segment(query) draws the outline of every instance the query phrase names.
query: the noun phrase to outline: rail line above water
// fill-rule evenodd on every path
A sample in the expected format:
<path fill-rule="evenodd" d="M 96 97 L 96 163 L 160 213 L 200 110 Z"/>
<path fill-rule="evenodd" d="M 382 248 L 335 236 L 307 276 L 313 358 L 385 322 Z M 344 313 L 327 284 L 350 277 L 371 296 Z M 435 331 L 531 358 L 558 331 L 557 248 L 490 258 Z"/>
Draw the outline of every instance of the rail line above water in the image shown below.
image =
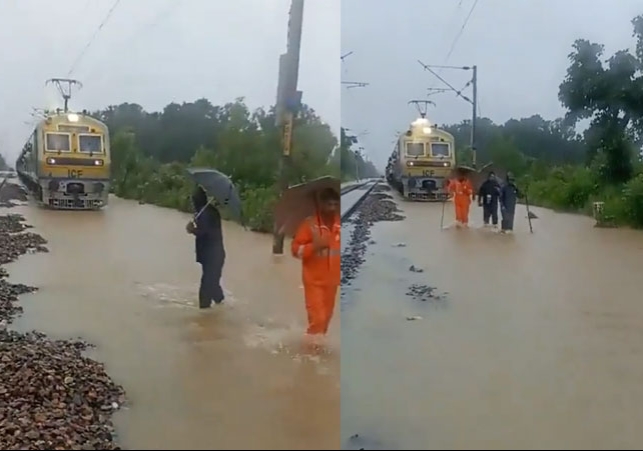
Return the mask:
<path fill-rule="evenodd" d="M 370 192 L 379 182 L 377 179 L 371 179 L 360 182 L 342 185 L 341 200 L 341 219 L 344 221 L 349 218 L 363 200 L 367 197 Z"/>

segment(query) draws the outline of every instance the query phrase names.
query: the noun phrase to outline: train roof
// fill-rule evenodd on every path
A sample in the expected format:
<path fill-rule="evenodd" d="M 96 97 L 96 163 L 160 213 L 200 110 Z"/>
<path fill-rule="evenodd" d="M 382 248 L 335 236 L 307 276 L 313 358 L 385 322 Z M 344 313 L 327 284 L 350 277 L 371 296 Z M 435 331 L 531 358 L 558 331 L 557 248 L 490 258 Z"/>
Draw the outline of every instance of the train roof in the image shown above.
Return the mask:
<path fill-rule="evenodd" d="M 441 137 L 446 138 L 453 140 L 454 136 L 450 133 L 438 127 L 437 125 L 433 124 L 427 119 L 422 116 L 414 121 L 410 124 L 408 129 L 404 132 L 399 134 L 399 139 L 411 139 L 415 138 L 419 135 L 423 136 L 427 134 L 425 131 L 426 129 L 430 129 L 429 135 L 437 135 Z"/>
<path fill-rule="evenodd" d="M 91 116 L 85 111 L 79 113 L 73 112 L 57 112 L 49 113 L 39 122 L 39 126 L 45 123 L 76 123 L 93 124 L 105 127 L 106 125 L 101 121 Z"/>

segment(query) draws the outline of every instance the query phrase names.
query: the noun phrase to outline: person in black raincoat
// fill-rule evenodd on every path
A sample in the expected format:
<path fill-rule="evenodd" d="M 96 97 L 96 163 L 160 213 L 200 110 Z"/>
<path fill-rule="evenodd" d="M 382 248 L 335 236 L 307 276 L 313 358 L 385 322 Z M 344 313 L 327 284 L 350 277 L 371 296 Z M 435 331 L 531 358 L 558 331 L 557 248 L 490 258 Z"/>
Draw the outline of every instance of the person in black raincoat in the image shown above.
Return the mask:
<path fill-rule="evenodd" d="M 207 195 L 201 187 L 197 187 L 192 196 L 192 201 L 195 212 L 195 219 L 186 226 L 187 231 L 195 236 L 196 261 L 202 265 L 202 274 L 199 291 L 199 308 L 211 308 L 212 302 L 219 305 L 224 299 L 224 294 L 220 282 L 225 259 L 225 253 L 222 232 L 221 216 L 218 210 L 212 203 L 208 204 Z"/>
<path fill-rule="evenodd" d="M 490 220 L 495 228 L 498 224 L 498 214 L 499 200 L 501 192 L 501 187 L 496 177 L 494 172 L 490 172 L 488 178 L 480 187 L 478 193 L 478 205 L 483 207 L 483 217 L 484 225 L 488 227 Z"/>
<path fill-rule="evenodd" d="M 512 173 L 507 173 L 506 181 L 501 190 L 500 200 L 502 217 L 502 232 L 505 233 L 513 231 L 515 212 L 517 201 L 522 195 L 521 193 L 515 184 L 515 179 Z"/>

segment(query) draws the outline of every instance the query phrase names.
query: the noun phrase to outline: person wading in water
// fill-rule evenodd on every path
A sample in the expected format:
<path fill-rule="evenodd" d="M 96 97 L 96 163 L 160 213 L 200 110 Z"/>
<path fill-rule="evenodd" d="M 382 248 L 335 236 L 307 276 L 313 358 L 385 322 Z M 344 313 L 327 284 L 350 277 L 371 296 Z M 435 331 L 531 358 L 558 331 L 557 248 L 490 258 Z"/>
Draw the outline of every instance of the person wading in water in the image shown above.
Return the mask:
<path fill-rule="evenodd" d="M 305 219 L 297 231 L 291 245 L 292 255 L 302 261 L 302 273 L 308 322 L 307 337 L 312 339 L 326 334 L 333 314 L 338 288 L 340 284 L 341 246 L 340 235 L 341 227 L 339 211 L 340 196 L 333 188 L 327 188 L 319 193 L 319 203 L 316 214 Z"/>
<path fill-rule="evenodd" d="M 195 235 L 195 241 L 196 261 L 201 264 L 202 273 L 199 291 L 199 308 L 211 308 L 212 302 L 219 305 L 224 299 L 224 293 L 220 281 L 225 260 L 225 252 L 222 233 L 221 217 L 217 208 L 208 201 L 206 193 L 201 187 L 197 187 L 192 196 L 192 201 L 195 212 L 195 218 L 187 224 L 186 229 L 188 233 Z"/>
<path fill-rule="evenodd" d="M 513 233 L 516 206 L 518 199 L 522 197 L 522 194 L 516 185 L 514 176 L 510 171 L 506 177 L 506 181 L 501 190 L 500 200 L 502 217 L 501 228 L 501 233 Z"/>
<path fill-rule="evenodd" d="M 458 227 L 468 227 L 470 205 L 474 196 L 473 188 L 466 175 L 461 171 L 457 176 L 457 178 L 450 181 L 447 186 L 448 192 L 453 195 L 455 209 L 456 225 Z"/>
<path fill-rule="evenodd" d="M 483 221 L 485 227 L 489 226 L 490 219 L 494 228 L 498 226 L 498 214 L 499 200 L 501 192 L 501 187 L 496 177 L 494 172 L 490 172 L 488 178 L 480 187 L 478 194 L 478 205 L 483 208 Z"/>

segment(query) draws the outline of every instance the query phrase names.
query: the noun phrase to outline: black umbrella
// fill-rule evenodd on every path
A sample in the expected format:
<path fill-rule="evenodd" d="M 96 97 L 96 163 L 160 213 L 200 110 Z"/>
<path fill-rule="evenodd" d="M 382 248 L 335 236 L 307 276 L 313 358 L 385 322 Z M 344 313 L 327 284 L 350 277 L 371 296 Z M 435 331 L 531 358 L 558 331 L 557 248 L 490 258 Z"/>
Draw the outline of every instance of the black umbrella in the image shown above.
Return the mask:
<path fill-rule="evenodd" d="M 234 184 L 228 176 L 214 169 L 202 168 L 188 168 L 187 171 L 195 182 L 203 188 L 208 196 L 215 199 L 218 203 L 227 207 L 238 220 L 242 220 L 242 204 L 237 190 Z"/>

